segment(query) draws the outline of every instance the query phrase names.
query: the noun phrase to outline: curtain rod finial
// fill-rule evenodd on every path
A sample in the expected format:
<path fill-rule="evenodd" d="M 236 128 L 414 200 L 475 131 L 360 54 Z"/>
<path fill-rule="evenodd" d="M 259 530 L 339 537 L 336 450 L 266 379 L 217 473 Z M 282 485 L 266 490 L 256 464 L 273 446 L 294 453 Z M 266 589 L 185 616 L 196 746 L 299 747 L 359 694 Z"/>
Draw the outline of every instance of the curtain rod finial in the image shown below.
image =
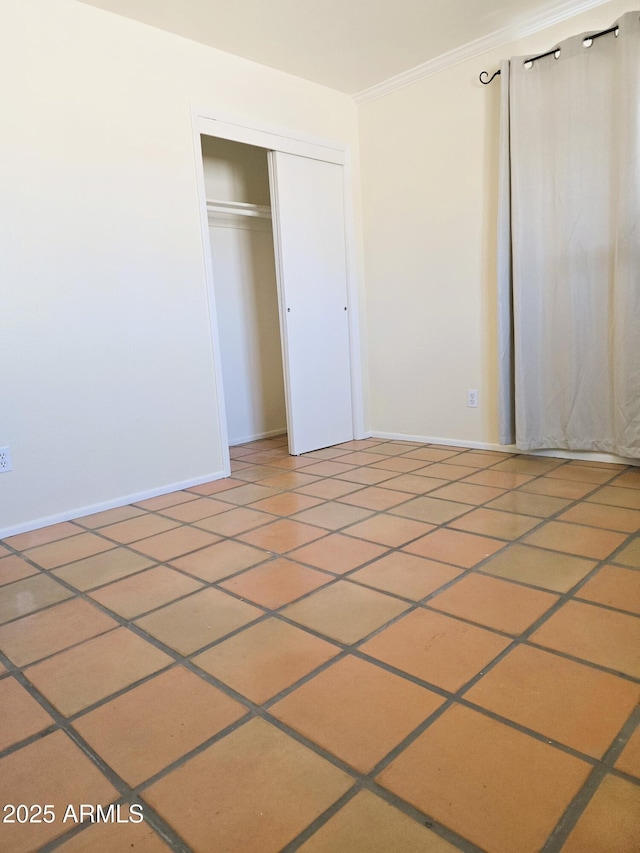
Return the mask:
<path fill-rule="evenodd" d="M 501 73 L 499 68 L 490 78 L 488 72 L 484 71 L 480 73 L 479 78 L 480 82 L 484 85 L 487 85 L 492 82 L 495 77 Z"/>

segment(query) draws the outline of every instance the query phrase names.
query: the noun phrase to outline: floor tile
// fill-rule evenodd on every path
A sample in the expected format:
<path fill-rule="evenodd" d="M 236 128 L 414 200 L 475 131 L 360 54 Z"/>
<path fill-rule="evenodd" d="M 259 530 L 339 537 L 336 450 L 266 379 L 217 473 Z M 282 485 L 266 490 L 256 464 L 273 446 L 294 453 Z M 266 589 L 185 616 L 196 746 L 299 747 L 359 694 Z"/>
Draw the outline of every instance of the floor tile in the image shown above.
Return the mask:
<path fill-rule="evenodd" d="M 316 460 L 331 460 L 338 459 L 342 461 L 344 457 L 352 455 L 352 452 L 343 448 L 333 446 L 331 447 L 321 448 L 307 453 L 304 455 L 308 458 Z M 353 463 L 356 464 L 365 464 L 363 463 Z"/>
<path fill-rule="evenodd" d="M 199 581 L 164 566 L 159 566 L 130 576 L 90 593 L 91 598 L 127 619 L 137 616 L 190 593 L 202 587 Z"/>
<path fill-rule="evenodd" d="M 586 499 L 590 502 L 640 510 L 640 490 L 634 490 L 626 488 L 619 488 L 615 486 L 604 486 Z"/>
<path fill-rule="evenodd" d="M 67 805 L 85 803 L 106 805 L 118 798 L 118 792 L 63 731 L 57 731 L 0 760 L 0 799 L 3 803 L 52 805 L 55 818 L 53 823 L 3 824 L 2 831 L 3 849 L 16 853 L 25 853 L 38 850 L 47 843 L 69 831 L 73 824 L 63 822 Z"/>
<path fill-rule="evenodd" d="M 54 724 L 54 720 L 17 680 L 13 678 L 5 678 L 0 683 L 0 708 L 2 708 L 2 726 L 0 726 L 0 751 L 1 751 L 40 732 Z"/>
<path fill-rule="evenodd" d="M 570 522 L 604 528 L 622 532 L 633 533 L 640 530 L 640 511 L 626 508 L 609 506 L 602 504 L 589 503 L 583 502 L 571 508 L 558 517 L 558 521 Z"/>
<path fill-rule="evenodd" d="M 391 514 L 438 525 L 445 523 L 469 511 L 469 507 L 463 504 L 434 498 L 421 496 L 390 510 Z"/>
<path fill-rule="evenodd" d="M 164 517 L 181 522 L 195 522 L 213 516 L 222 512 L 228 511 L 229 507 L 228 503 L 208 497 L 202 497 L 195 500 L 172 507 L 165 508 L 161 512 Z"/>
<path fill-rule="evenodd" d="M 633 540 L 615 555 L 614 561 L 623 565 L 638 568 L 640 568 L 640 537 Z"/>
<path fill-rule="evenodd" d="M 506 471 L 518 473 L 529 474 L 536 476 L 542 475 L 565 463 L 561 459 L 538 457 L 533 456 L 519 455 L 497 463 L 492 470 Z"/>
<path fill-rule="evenodd" d="M 123 578 L 155 565 L 153 561 L 148 558 L 122 547 L 111 550 L 85 559 L 52 571 L 52 575 L 65 581 L 80 590 L 89 590 Z"/>
<path fill-rule="evenodd" d="M 497 455 L 489 451 L 484 451 L 466 450 L 455 459 L 451 459 L 454 463 L 458 462 L 463 465 L 481 469 L 490 467 L 505 458 L 501 455 Z M 450 460 L 444 460 L 446 465 Z"/>
<path fill-rule="evenodd" d="M 203 520 L 196 523 L 197 527 L 210 531 L 219 535 L 231 537 L 272 521 L 273 517 L 267 513 L 244 507 L 237 507 L 226 512 Z"/>
<path fill-rule="evenodd" d="M 279 469 L 288 470 L 302 470 L 310 465 L 316 463 L 313 459 L 302 456 L 294 457 L 292 455 L 272 460 L 271 466 Z"/>
<path fill-rule="evenodd" d="M 434 596 L 429 602 L 429 606 L 455 616 L 473 621 L 494 629 L 517 635 L 521 634 L 559 600 L 557 596 L 550 593 L 532 589 L 516 584 L 479 574 L 467 574 L 450 587 Z"/>
<path fill-rule="evenodd" d="M 459 457 L 457 457 L 454 465 L 454 460 L 450 463 L 435 463 L 418 470 L 416 473 L 430 479 L 437 479 L 449 482 L 457 480 L 471 476 L 477 472 L 477 468 L 465 465 L 459 462 Z M 445 483 L 440 483 L 441 487 Z"/>
<path fill-rule="evenodd" d="M 354 468 L 348 471 L 343 472 L 336 475 L 337 480 L 345 480 L 349 482 L 365 485 L 373 485 L 387 481 L 394 477 L 394 472 L 386 470 L 360 467 L 362 468 Z"/>
<path fill-rule="evenodd" d="M 9 584 L 0 588 L 0 624 L 42 609 L 53 604 L 71 597 L 72 593 L 51 578 L 43 574 L 40 574 Z"/>
<path fill-rule="evenodd" d="M 116 773 L 132 786 L 138 785 L 245 715 L 247 708 L 181 666 L 165 672 L 74 721 L 74 727 Z"/>
<path fill-rule="evenodd" d="M 391 441 L 381 442 L 377 447 L 367 448 L 366 452 L 370 452 L 377 455 L 384 455 L 390 457 L 404 455 L 407 453 L 425 447 L 421 443 L 415 442 Z"/>
<path fill-rule="evenodd" d="M 582 558 L 520 544 L 512 544 L 483 564 L 481 572 L 558 592 L 567 592 L 595 568 L 597 562 Z"/>
<path fill-rule="evenodd" d="M 624 748 L 615 764 L 616 768 L 640 779 L 640 726 L 638 726 L 632 735 Z"/>
<path fill-rule="evenodd" d="M 406 518 L 384 514 L 379 514 L 349 527 L 344 530 L 345 534 L 391 547 L 398 547 L 425 534 L 435 527 L 432 525 Z"/>
<path fill-rule="evenodd" d="M 210 582 L 217 581 L 269 559 L 272 555 L 268 552 L 236 541 L 223 541 L 184 557 L 172 561 L 172 565 L 179 569 L 205 581 Z"/>
<path fill-rule="evenodd" d="M 407 604 L 376 591 L 343 581 L 339 581 L 286 608 L 282 613 L 288 618 L 340 642 L 351 644 L 366 636 L 407 609 Z"/>
<path fill-rule="evenodd" d="M 640 698 L 640 687 L 628 681 L 590 667 L 532 647 L 520 646 L 512 650 L 465 694 L 466 699 L 492 711 L 497 714 L 590 756 L 601 758 L 616 737 Z"/>
<path fill-rule="evenodd" d="M 460 706 L 454 706 L 445 712 L 378 777 L 380 783 L 422 811 L 465 837 L 478 846 L 493 853 L 534 853 L 543 847 L 547 837 L 590 773 L 590 765 L 483 715 Z"/>
<path fill-rule="evenodd" d="M 471 505 L 481 505 L 500 496 L 504 493 L 504 489 L 502 489 L 479 485 L 474 485 L 466 482 L 461 482 L 451 483 L 442 487 L 431 493 L 432 497 L 440 499 L 449 500 Z"/>
<path fill-rule="evenodd" d="M 330 534 L 317 541 L 289 553 L 290 558 L 337 574 L 342 574 L 385 554 L 387 550 L 384 546 L 350 537 L 343 534 Z"/>
<path fill-rule="evenodd" d="M 300 487 L 295 490 L 299 493 L 324 499 L 331 500 L 350 493 L 362 488 L 361 484 L 332 479 L 324 479 L 307 486 Z"/>
<path fill-rule="evenodd" d="M 634 616 L 622 614 L 592 605 L 569 601 L 531 636 L 531 642 L 583 659 L 640 679 L 640 619 Z"/>
<path fill-rule="evenodd" d="M 299 513 L 294 517 L 296 521 L 314 525 L 330 530 L 336 530 L 358 522 L 372 515 L 372 511 L 359 507 L 351 506 L 335 501 L 330 501 Z"/>
<path fill-rule="evenodd" d="M 411 449 L 404 455 L 408 458 L 432 462 L 440 462 L 460 455 L 460 449 L 456 448 L 447 451 L 430 447 L 421 447 L 419 448 Z"/>
<path fill-rule="evenodd" d="M 539 524 L 540 520 L 532 517 L 511 512 L 505 512 L 484 508 L 479 508 L 449 523 L 449 527 L 473 533 L 510 540 L 517 539 Z"/>
<path fill-rule="evenodd" d="M 249 544 L 276 554 L 283 554 L 325 535 L 326 531 L 321 528 L 290 519 L 280 519 L 269 524 L 240 535 L 238 538 Z"/>
<path fill-rule="evenodd" d="M 23 551 L 27 549 L 46 544 L 76 535 L 83 532 L 74 522 L 62 522 L 57 524 L 44 527 L 28 532 L 7 537 L 4 541 L 13 548 Z"/>
<path fill-rule="evenodd" d="M 531 475 L 520 474 L 512 472 L 489 470 L 482 470 L 466 478 L 464 482 L 470 484 L 486 486 L 502 489 L 512 489 L 525 484 L 532 479 Z"/>
<path fill-rule="evenodd" d="M 167 853 L 170 849 L 160 837 L 145 823 L 129 823 L 125 825 L 116 823 L 108 823 L 94 824 L 64 843 L 57 849 L 63 853 L 120 853 L 124 850 L 144 851 L 144 853 Z M 129 812 L 122 810 L 122 820 L 129 817 Z"/>
<path fill-rule="evenodd" d="M 191 491 L 176 491 L 141 501 L 136 502 L 136 506 L 152 511 L 157 511 L 172 506 L 176 506 L 182 503 L 194 500 L 196 495 L 192 494 Z"/>
<path fill-rule="evenodd" d="M 600 560 L 606 558 L 625 541 L 625 535 L 611 531 L 591 528 L 581 525 L 549 521 L 525 538 L 524 542 L 532 545 L 581 556 Z"/>
<path fill-rule="evenodd" d="M 614 483 L 615 487 L 622 487 L 639 490 L 640 488 L 640 472 L 637 468 L 626 472 L 616 478 Z"/>
<path fill-rule="evenodd" d="M 381 487 L 372 486 L 351 494 L 345 496 L 340 499 L 342 503 L 373 510 L 385 510 L 404 502 L 413 498 L 413 494 L 396 490 L 392 490 Z"/>
<path fill-rule="evenodd" d="M 372 664 L 353 657 L 347 657 L 333 664 L 271 707 L 269 713 L 361 772 L 367 772 L 445 702 L 442 697 Z"/>
<path fill-rule="evenodd" d="M 316 754 L 262 720 L 254 719 L 221 740 L 146 790 L 142 795 L 180 834 L 194 850 L 227 850 L 236 853 L 277 853 L 348 790 L 352 784 L 352 779 Z"/>
<path fill-rule="evenodd" d="M 216 589 L 209 588 L 160 609 L 138 620 L 136 624 L 154 637 L 181 654 L 188 655 L 262 616 L 263 611 Z"/>
<path fill-rule="evenodd" d="M 261 481 L 262 485 L 278 489 L 292 489 L 320 481 L 318 477 L 307 473 L 303 470 L 280 472 L 266 479 Z"/>
<path fill-rule="evenodd" d="M 197 486 L 191 487 L 187 490 L 187 494 L 207 496 L 215 494 L 219 494 L 244 485 L 243 481 L 230 477 L 213 481 Z"/>
<path fill-rule="evenodd" d="M 357 451 L 376 448 L 381 448 L 386 446 L 384 440 L 380 439 L 375 439 L 356 439 L 341 443 L 342 444 L 336 445 L 341 449 Z"/>
<path fill-rule="evenodd" d="M 141 508 L 136 507 L 132 505 L 127 505 L 92 514 L 76 519 L 74 523 L 90 529 L 96 529 L 121 522 L 132 518 L 144 515 L 145 511 Z"/>
<path fill-rule="evenodd" d="M 218 499 L 228 502 L 235 505 L 247 505 L 278 494 L 280 490 L 257 484 L 247 484 L 222 492 L 217 495 Z"/>
<path fill-rule="evenodd" d="M 423 495 L 443 486 L 443 480 L 409 473 L 400 475 L 388 480 L 384 484 L 384 488 L 388 490 L 395 490 L 416 495 Z"/>
<path fill-rule="evenodd" d="M 546 476 L 534 480 L 520 487 L 521 491 L 573 500 L 580 499 L 594 490 L 597 486 L 592 483 L 582 483 L 574 481 L 554 479 Z"/>
<path fill-rule="evenodd" d="M 122 544 L 128 544 L 178 527 L 178 522 L 173 520 L 149 513 L 145 514 L 110 525 L 100 529 L 101 534 Z"/>
<path fill-rule="evenodd" d="M 321 499 L 293 492 L 286 492 L 257 502 L 250 507 L 253 509 L 279 516 L 287 516 L 310 508 L 316 506 L 322 502 Z"/>
<path fill-rule="evenodd" d="M 69 716 L 161 669 L 171 663 L 171 658 L 130 631 L 122 628 L 87 641 L 81 645 L 71 648 L 29 668 L 24 672 L 30 682 L 65 716 Z"/>
<path fill-rule="evenodd" d="M 487 508 L 530 515 L 540 518 L 546 518 L 559 512 L 571 504 L 571 500 L 551 496 L 541 495 L 520 491 L 512 491 L 505 494 L 487 504 Z"/>
<path fill-rule="evenodd" d="M 117 622 L 94 606 L 82 600 L 75 599 L 66 601 L 0 627 L 0 650 L 18 666 L 23 666 L 117 627 Z"/>
<path fill-rule="evenodd" d="M 243 462 L 231 462 L 231 469 L 235 478 L 247 482 L 262 484 L 263 481 L 277 475 L 280 470 L 267 466 L 257 466 L 248 465 Z"/>
<path fill-rule="evenodd" d="M 304 468 L 305 473 L 323 477 L 330 477 L 353 470 L 354 466 L 339 462 L 340 461 L 320 461 Z"/>
<path fill-rule="evenodd" d="M 266 619 L 225 640 L 193 658 L 193 662 L 205 671 L 256 703 L 261 703 L 271 698 L 329 660 L 340 652 L 339 648 L 302 630 L 276 619 Z"/>
<path fill-rule="evenodd" d="M 440 587 L 461 575 L 462 571 L 451 566 L 401 552 L 394 552 L 379 559 L 349 576 L 351 580 L 387 592 L 417 601 L 427 596 Z"/>
<path fill-rule="evenodd" d="M 617 851 L 632 853 L 640 849 L 640 787 L 624 780 L 608 775 L 604 779 L 569 836 L 562 849 L 564 853 L 610 853 Z"/>
<path fill-rule="evenodd" d="M 38 573 L 38 569 L 31 565 L 27 561 L 16 555 L 9 555 L 4 557 L 0 558 L 0 586 L 20 580 Z"/>
<path fill-rule="evenodd" d="M 76 536 L 66 538 L 30 549 L 23 555 L 43 568 L 48 569 L 53 569 L 70 562 L 103 552 L 115 547 L 113 543 L 91 533 L 81 533 Z"/>
<path fill-rule="evenodd" d="M 447 562 L 465 568 L 471 568 L 498 551 L 505 546 L 505 542 L 473 534 L 447 529 L 441 529 L 432 532 L 404 547 L 405 551 L 442 562 Z"/>
<path fill-rule="evenodd" d="M 424 466 L 423 460 L 413 460 L 406 457 L 384 457 L 381 461 L 374 462 L 371 466 L 373 468 L 379 468 L 382 470 L 387 470 L 399 473 L 408 473 Z"/>
<path fill-rule="evenodd" d="M 271 609 L 277 609 L 326 584 L 332 579 L 329 575 L 305 567 L 289 559 L 278 558 L 242 573 L 220 584 L 222 587 L 245 599 Z"/>
<path fill-rule="evenodd" d="M 607 565 L 602 568 L 576 593 L 577 597 L 640 615 L 640 572 L 629 569 Z"/>
<path fill-rule="evenodd" d="M 299 848 L 300 853 L 335 853 L 341 851 L 352 853 L 392 853 L 397 850 L 406 853 L 456 853 L 457 848 L 369 791 L 363 790 L 353 798 Z"/>
<path fill-rule="evenodd" d="M 212 544 L 218 541 L 219 537 L 206 531 L 184 526 L 136 542 L 132 546 L 135 550 L 160 561 L 172 560 L 188 553 Z"/>
<path fill-rule="evenodd" d="M 344 454 L 340 459 L 341 462 L 360 466 L 364 466 L 373 465 L 377 462 L 386 462 L 389 457 L 385 455 L 376 453 L 374 448 L 367 452 L 355 451 Z"/>
<path fill-rule="evenodd" d="M 559 467 L 549 472 L 546 476 L 551 478 L 562 479 L 581 482 L 589 484 L 602 484 L 607 482 L 617 475 L 617 470 L 608 467 L 598 468 L 570 463 Z"/>
<path fill-rule="evenodd" d="M 361 651 L 402 671 L 447 690 L 454 692 L 479 672 L 510 644 L 510 640 L 489 631 L 431 611 L 415 610 L 359 647 Z"/>

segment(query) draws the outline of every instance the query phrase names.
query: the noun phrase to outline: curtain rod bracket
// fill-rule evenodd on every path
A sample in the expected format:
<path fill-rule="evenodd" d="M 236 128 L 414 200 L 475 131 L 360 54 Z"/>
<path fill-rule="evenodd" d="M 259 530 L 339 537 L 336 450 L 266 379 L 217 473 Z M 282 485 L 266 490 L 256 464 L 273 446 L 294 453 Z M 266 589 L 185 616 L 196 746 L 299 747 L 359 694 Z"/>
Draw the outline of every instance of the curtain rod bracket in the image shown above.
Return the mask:
<path fill-rule="evenodd" d="M 495 77 L 501 73 L 500 68 L 489 78 L 488 72 L 484 71 L 480 73 L 479 78 L 480 82 L 484 85 L 489 85 Z M 482 79 L 486 77 L 488 79 Z"/>

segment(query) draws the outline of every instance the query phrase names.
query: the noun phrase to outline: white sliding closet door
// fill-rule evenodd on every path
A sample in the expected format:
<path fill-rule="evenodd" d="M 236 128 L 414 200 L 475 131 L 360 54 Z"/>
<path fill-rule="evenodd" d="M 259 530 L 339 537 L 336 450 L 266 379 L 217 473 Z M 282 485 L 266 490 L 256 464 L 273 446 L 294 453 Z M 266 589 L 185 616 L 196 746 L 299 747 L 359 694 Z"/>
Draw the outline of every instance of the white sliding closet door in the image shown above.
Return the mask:
<path fill-rule="evenodd" d="M 337 164 L 279 152 L 270 152 L 270 173 L 284 365 L 290 453 L 296 455 L 353 439 L 353 428 L 347 286 L 343 175 L 343 167 Z"/>

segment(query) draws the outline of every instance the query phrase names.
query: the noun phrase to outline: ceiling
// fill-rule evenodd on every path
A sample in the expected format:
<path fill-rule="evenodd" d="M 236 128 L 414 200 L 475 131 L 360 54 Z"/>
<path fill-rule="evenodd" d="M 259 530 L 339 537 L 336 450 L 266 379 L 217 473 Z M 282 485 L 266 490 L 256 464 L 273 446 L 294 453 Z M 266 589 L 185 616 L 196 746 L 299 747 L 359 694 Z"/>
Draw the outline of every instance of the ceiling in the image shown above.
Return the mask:
<path fill-rule="evenodd" d="M 591 3 L 550 0 L 80 0 L 88 4 L 350 94 L 359 92 L 475 40 L 504 29 L 513 30 L 530 25 L 531 21 L 569 7 L 583 8 Z"/>

